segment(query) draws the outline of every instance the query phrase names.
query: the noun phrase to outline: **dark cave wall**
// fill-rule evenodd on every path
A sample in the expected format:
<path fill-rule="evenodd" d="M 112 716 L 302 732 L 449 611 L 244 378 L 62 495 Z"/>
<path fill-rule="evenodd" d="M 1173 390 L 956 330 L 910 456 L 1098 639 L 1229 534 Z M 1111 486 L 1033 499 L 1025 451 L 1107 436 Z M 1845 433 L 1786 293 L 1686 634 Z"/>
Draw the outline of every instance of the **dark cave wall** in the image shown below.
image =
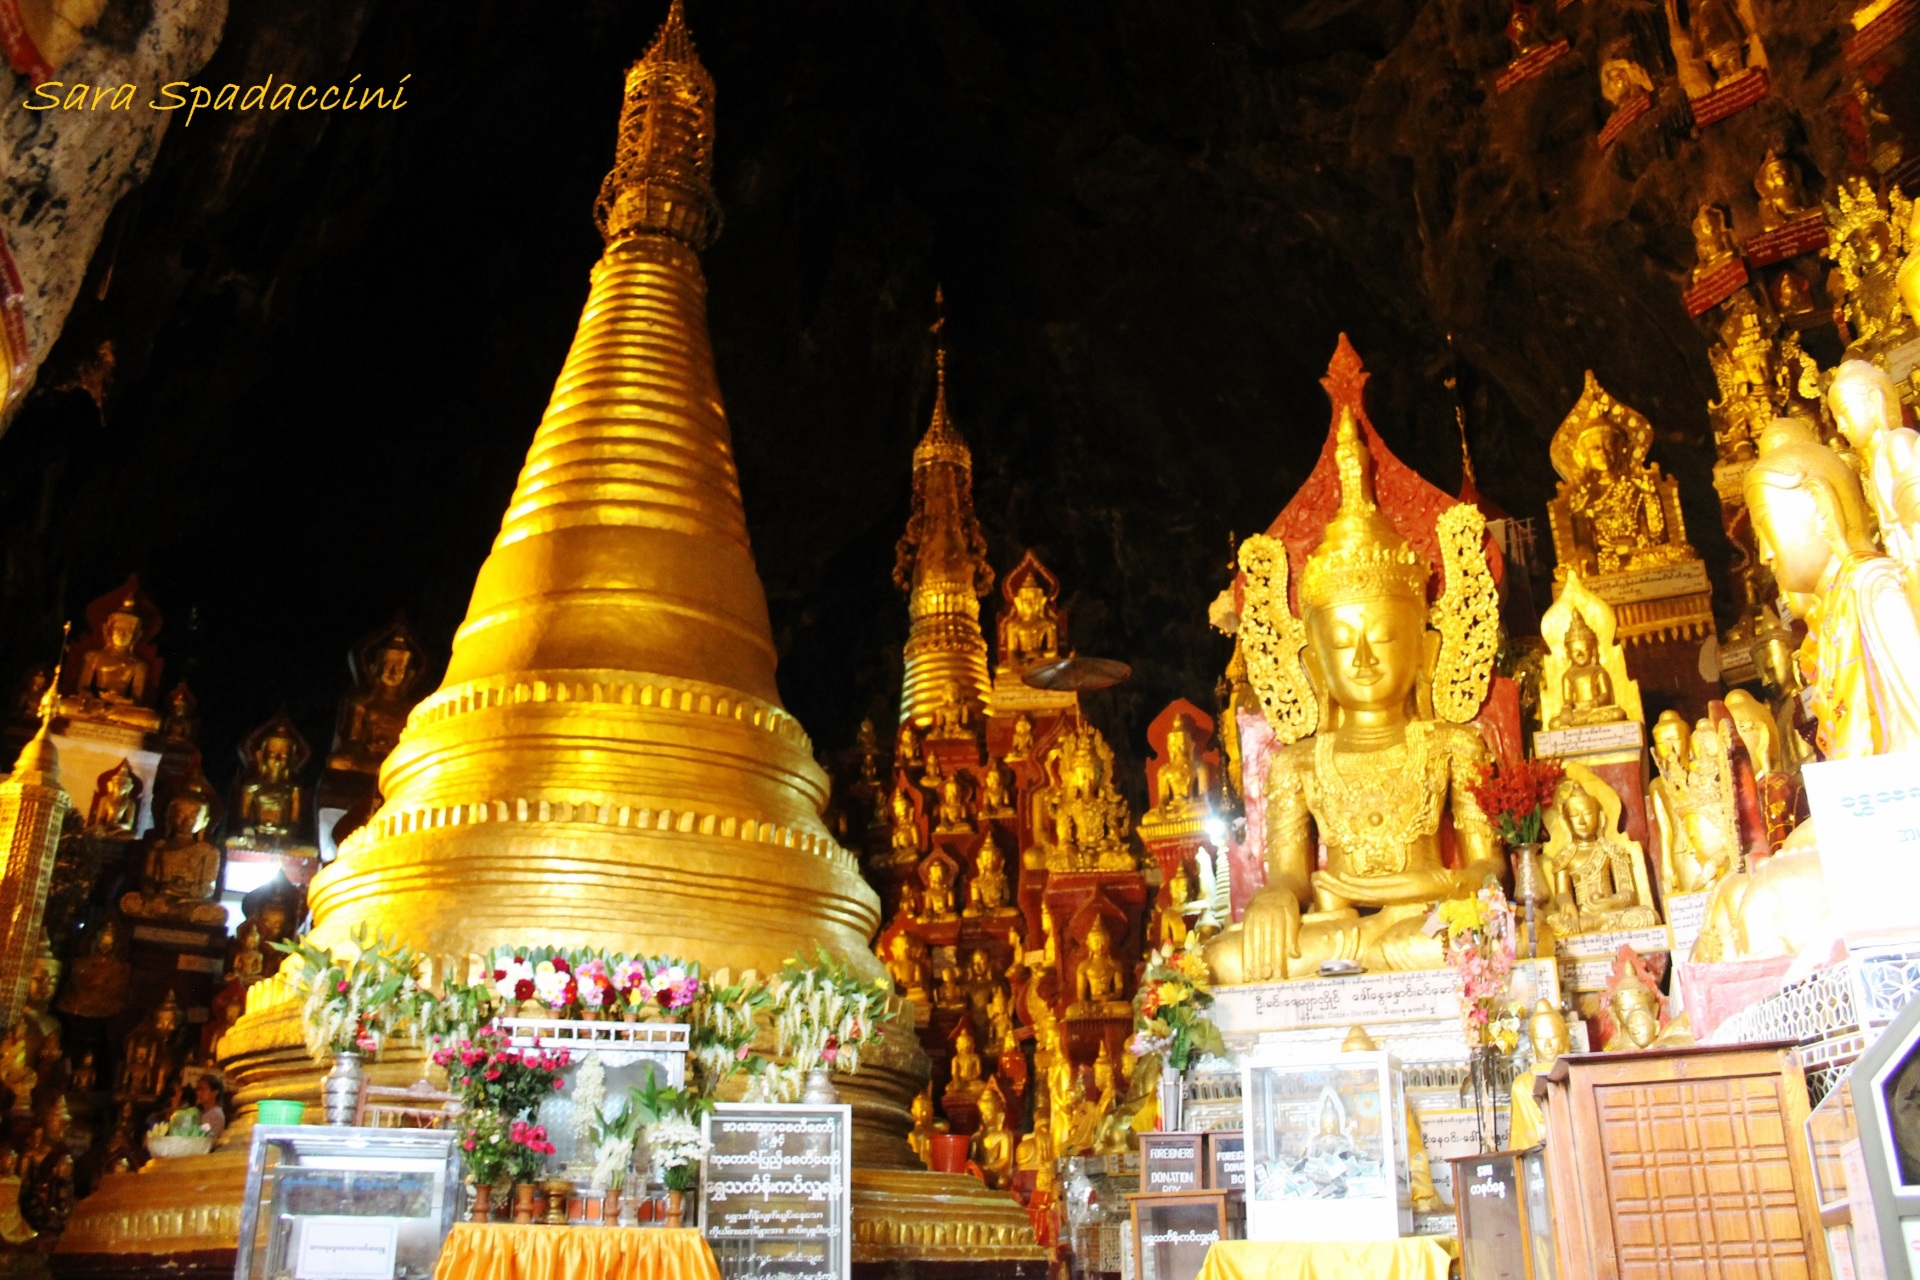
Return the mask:
<path fill-rule="evenodd" d="M 1065 583 L 1074 644 L 1134 664 L 1136 682 L 1092 706 L 1123 756 L 1137 758 L 1146 721 L 1174 695 L 1208 704 L 1227 644 L 1205 628 L 1205 606 L 1226 579 L 1231 537 L 1265 525 L 1312 466 L 1328 422 L 1317 380 L 1342 329 L 1370 364 L 1372 418 L 1403 459 L 1449 490 L 1461 477 L 1450 375 L 1456 375 L 1483 492 L 1506 510 L 1539 518 L 1554 485 L 1545 442 L 1578 394 L 1585 368 L 1656 423 L 1655 458 L 1682 481 L 1690 532 L 1713 564 L 1725 561 L 1710 478 L 1708 341 L 1680 307 L 1694 204 L 1711 195 L 1751 219 L 1751 177 L 1768 145 L 1784 145 L 1819 179 L 1844 171 L 1838 14 L 1802 0 L 1759 1 L 1776 96 L 1697 137 L 1674 122 L 1658 5 L 1578 1 L 1548 20 L 1575 48 L 1547 77 L 1495 97 L 1508 10 L 1489 1 L 1019 3 L 1008 0 L 847 0 L 804 6 L 692 1 L 689 19 L 719 88 L 718 184 L 728 227 L 707 258 L 713 331 L 757 554 L 773 608 L 787 702 L 824 748 L 847 744 L 860 717 L 892 710 L 906 610 L 887 578 L 907 507 L 909 453 L 930 411 L 932 286 L 946 286 L 953 411 L 974 449 L 977 507 L 1001 572 L 1031 545 Z M 443 653 L 565 349 L 597 247 L 587 213 L 611 154 L 621 70 L 643 47 L 660 8 L 596 0 L 550 7 L 359 0 L 237 0 L 206 79 L 411 79 L 412 109 L 374 119 L 205 118 L 165 139 L 151 180 L 115 213 L 81 302 L 0 456 L 0 655 L 10 673 L 47 652 L 60 618 L 137 568 L 168 611 L 175 660 L 188 612 L 211 761 L 285 698 L 316 741 L 326 735 L 348 645 L 403 606 Z M 1602 154 L 1596 51 L 1616 34 L 1636 35 L 1667 112 Z M 104 340 L 119 356 L 104 406 L 65 389 Z M 1911 127 L 1911 90 L 1896 77 L 1888 104 Z"/>

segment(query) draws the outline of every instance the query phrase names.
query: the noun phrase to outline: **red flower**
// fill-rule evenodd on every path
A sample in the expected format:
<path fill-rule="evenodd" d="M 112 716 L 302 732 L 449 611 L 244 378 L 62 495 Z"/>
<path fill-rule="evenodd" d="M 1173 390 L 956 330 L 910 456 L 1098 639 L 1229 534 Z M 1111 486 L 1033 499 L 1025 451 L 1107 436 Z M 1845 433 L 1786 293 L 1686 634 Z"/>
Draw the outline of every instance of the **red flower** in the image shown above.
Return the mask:
<path fill-rule="evenodd" d="M 571 973 L 570 963 L 561 956 L 555 956 L 551 962 L 555 970 L 562 973 Z"/>
<path fill-rule="evenodd" d="M 522 979 L 517 982 L 515 988 L 515 998 L 521 1002 L 532 998 L 535 991 L 534 983 L 529 979 Z"/>
<path fill-rule="evenodd" d="M 505 978 L 506 972 L 504 969 L 495 969 L 492 974 L 492 980 L 497 983 Z"/>

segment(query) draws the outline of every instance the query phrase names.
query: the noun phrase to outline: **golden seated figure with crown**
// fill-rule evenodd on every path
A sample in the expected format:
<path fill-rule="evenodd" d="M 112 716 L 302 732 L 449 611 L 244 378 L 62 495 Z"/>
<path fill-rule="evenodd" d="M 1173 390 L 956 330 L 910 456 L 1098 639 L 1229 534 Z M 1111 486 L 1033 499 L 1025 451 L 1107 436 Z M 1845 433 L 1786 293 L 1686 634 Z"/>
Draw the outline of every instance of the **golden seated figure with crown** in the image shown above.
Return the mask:
<path fill-rule="evenodd" d="M 1205 953 L 1219 985 L 1313 977 L 1324 961 L 1345 960 L 1378 970 L 1430 969 L 1444 962 L 1440 942 L 1422 928 L 1435 901 L 1477 891 L 1488 877 L 1505 874 L 1504 850 L 1468 788 L 1480 779 L 1488 752 L 1469 721 L 1484 699 L 1491 662 L 1496 603 L 1482 548 L 1483 520 L 1470 503 L 1443 513 L 1438 528 L 1446 561 L 1447 591 L 1429 612 L 1426 565 L 1376 506 L 1369 467 L 1372 461 L 1356 425 L 1357 379 L 1345 404 L 1336 377 L 1328 378 L 1340 416 L 1336 453 L 1341 489 L 1340 508 L 1302 571 L 1300 619 L 1288 607 L 1286 548 L 1260 535 L 1242 544 L 1240 559 L 1247 578 L 1240 636 L 1250 675 L 1280 742 L 1268 765 L 1265 855 L 1268 883 L 1248 902 L 1242 922 L 1213 939 Z M 1444 865 L 1440 840 L 1441 817 L 1450 810 L 1460 865 Z M 1325 869 L 1314 870 L 1315 828 L 1327 852 Z M 1441 634 L 1429 645 L 1429 617 Z"/>

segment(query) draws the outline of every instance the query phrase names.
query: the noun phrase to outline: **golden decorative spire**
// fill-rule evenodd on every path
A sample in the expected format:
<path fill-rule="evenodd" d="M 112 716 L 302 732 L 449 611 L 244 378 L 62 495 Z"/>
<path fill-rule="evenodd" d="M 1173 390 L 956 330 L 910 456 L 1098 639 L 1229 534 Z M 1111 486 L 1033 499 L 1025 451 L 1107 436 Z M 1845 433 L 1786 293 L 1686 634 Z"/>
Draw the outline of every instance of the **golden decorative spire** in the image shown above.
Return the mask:
<path fill-rule="evenodd" d="M 712 93 L 676 0 L 649 51 L 628 73 L 617 157 L 595 209 L 607 241 L 571 348 L 457 635 L 442 688 L 418 704 L 381 772 L 382 807 L 311 885 L 315 941 L 339 946 L 357 924 L 374 923 L 435 957 L 462 957 L 499 945 L 542 943 L 685 955 L 715 967 L 773 969 L 817 943 L 878 974 L 867 940 L 879 923 L 877 898 L 819 819 L 829 787 L 804 732 L 780 705 L 766 604 L 751 551 L 707 327 L 704 280 L 696 251 L 719 226 L 710 190 Z"/>
<path fill-rule="evenodd" d="M 936 337 L 936 399 L 930 424 L 913 455 L 913 513 L 898 545 L 894 581 L 909 594 L 910 634 L 904 650 L 905 662 L 901 720 L 931 723 L 934 709 L 945 702 L 947 685 L 958 685 L 960 700 L 978 709 L 990 689 L 986 644 L 979 623 L 979 600 L 993 585 L 994 575 L 986 560 L 986 544 L 973 509 L 971 455 L 950 417 L 946 396 L 943 295 L 937 288 L 935 302 L 940 314 L 931 328 Z"/>

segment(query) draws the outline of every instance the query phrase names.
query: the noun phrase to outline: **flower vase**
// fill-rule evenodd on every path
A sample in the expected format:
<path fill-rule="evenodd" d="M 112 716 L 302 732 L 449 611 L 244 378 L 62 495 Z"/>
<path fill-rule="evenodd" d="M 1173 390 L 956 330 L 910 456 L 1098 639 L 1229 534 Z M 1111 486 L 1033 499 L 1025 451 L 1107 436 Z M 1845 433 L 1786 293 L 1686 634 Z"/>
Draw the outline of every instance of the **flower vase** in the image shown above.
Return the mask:
<path fill-rule="evenodd" d="M 528 1182 L 519 1182 L 514 1185 L 512 1219 L 516 1225 L 532 1225 L 535 1215 L 535 1202 L 536 1184 Z"/>
<path fill-rule="evenodd" d="M 685 1207 L 684 1202 L 684 1192 L 676 1189 L 667 1189 L 666 1204 L 663 1220 L 663 1226 L 674 1229 L 681 1228 L 683 1224 Z"/>
<path fill-rule="evenodd" d="M 1162 1067 L 1157 1086 L 1159 1112 L 1158 1129 L 1163 1132 L 1182 1132 L 1185 1095 L 1185 1079 L 1184 1072 L 1175 1071 L 1167 1064 Z"/>
<path fill-rule="evenodd" d="M 1498 1131 L 1499 1104 L 1503 1091 L 1511 1084 L 1506 1077 L 1506 1057 L 1497 1045 L 1483 1044 L 1473 1047 L 1469 1063 L 1469 1083 L 1472 1090 L 1477 1132 L 1481 1150 L 1488 1153 L 1503 1150 L 1503 1138 Z"/>
<path fill-rule="evenodd" d="M 352 1126 L 356 1120 L 360 1095 L 364 1081 L 364 1060 L 359 1052 L 336 1052 L 333 1067 L 323 1079 L 323 1099 L 327 1125 Z"/>
<path fill-rule="evenodd" d="M 544 1220 L 548 1225 L 565 1226 L 569 1221 L 569 1199 L 573 1190 L 573 1185 L 569 1179 L 552 1179 L 545 1183 L 548 1199 L 548 1209 Z"/>
<path fill-rule="evenodd" d="M 601 1226 L 615 1226 L 623 1210 L 621 1189 L 617 1187 L 608 1187 L 602 1196 Z"/>
<path fill-rule="evenodd" d="M 805 1105 L 815 1106 L 834 1105 L 841 1101 L 832 1080 L 831 1068 L 824 1066 L 815 1066 L 807 1075 L 801 1101 Z"/>
<path fill-rule="evenodd" d="M 626 1197 L 622 1191 L 618 1206 L 617 1223 L 610 1221 L 608 1225 L 617 1225 L 621 1227 L 637 1227 L 639 1223 L 639 1213 L 645 1190 L 634 1197 Z"/>
<path fill-rule="evenodd" d="M 477 1223 L 489 1222 L 492 1211 L 492 1187 L 488 1184 L 478 1184 L 473 1187 L 473 1200 L 469 1217 L 470 1221 Z"/>
<path fill-rule="evenodd" d="M 1526 938 L 1518 950 L 1520 957 L 1531 957 L 1537 954 L 1539 946 L 1537 919 L 1541 911 L 1552 903 L 1552 888 L 1548 883 L 1542 860 L 1543 845 L 1539 842 L 1509 844 L 1508 849 L 1514 881 L 1513 903 L 1519 908 L 1526 927 Z"/>

